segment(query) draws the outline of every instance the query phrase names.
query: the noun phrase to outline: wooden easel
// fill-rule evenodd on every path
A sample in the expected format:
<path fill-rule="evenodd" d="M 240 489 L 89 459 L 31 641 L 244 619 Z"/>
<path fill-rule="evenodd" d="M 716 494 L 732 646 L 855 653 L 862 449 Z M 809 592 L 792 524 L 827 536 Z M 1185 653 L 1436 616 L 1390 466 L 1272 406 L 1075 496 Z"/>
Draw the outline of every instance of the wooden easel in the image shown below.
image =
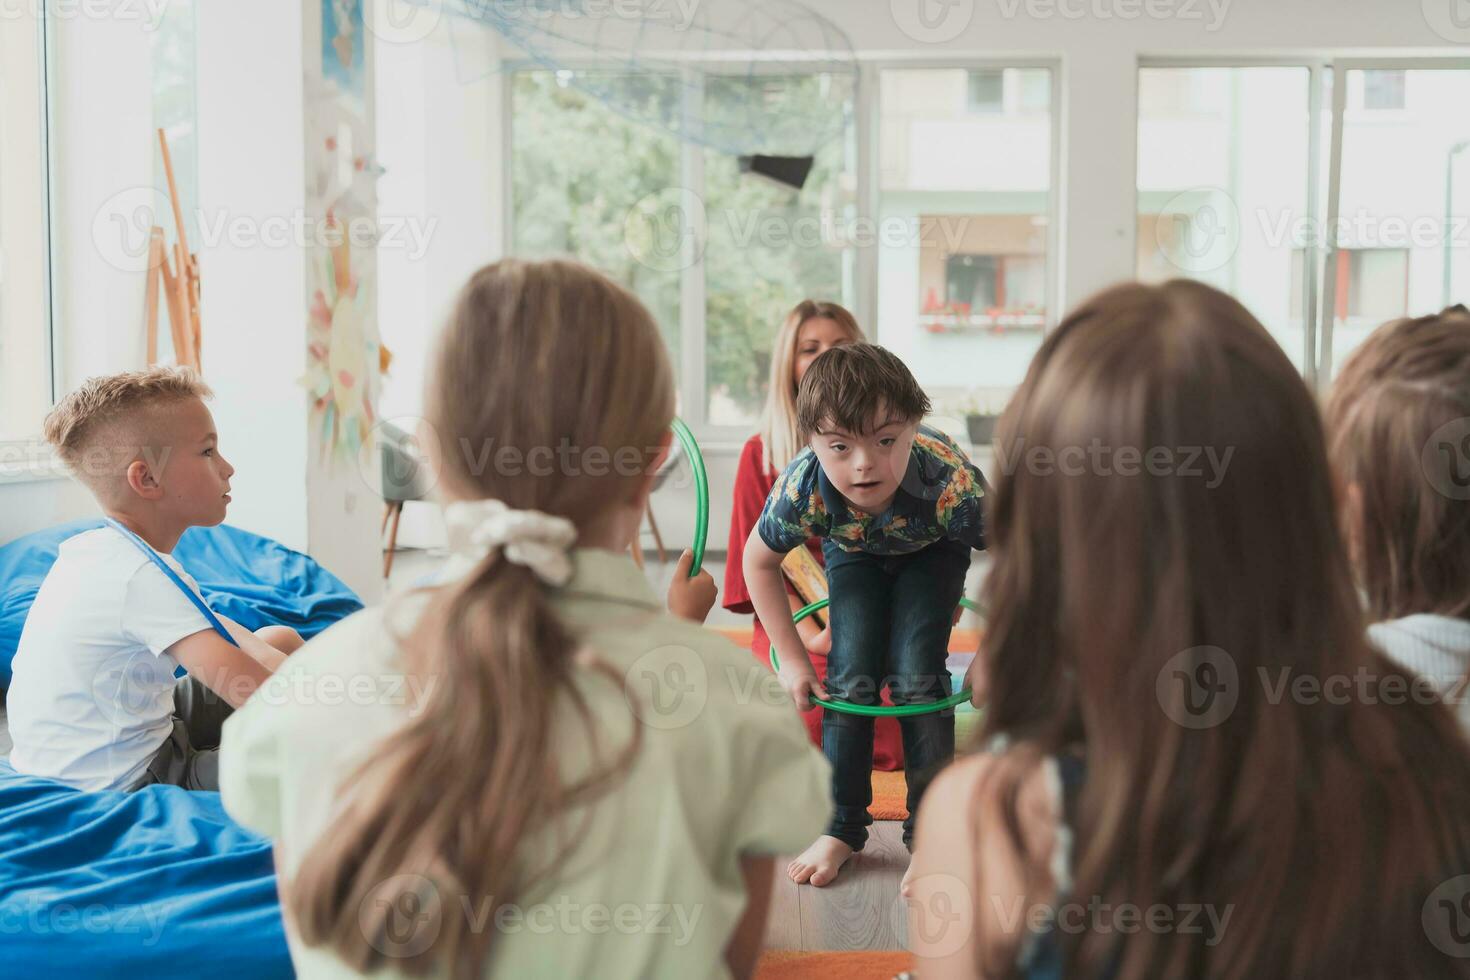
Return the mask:
<path fill-rule="evenodd" d="M 182 212 L 165 131 L 161 128 L 157 130 L 176 229 L 176 241 L 172 249 L 173 261 L 171 266 L 162 226 L 155 226 L 150 229 L 146 297 L 147 364 L 152 365 L 158 361 L 157 338 L 160 279 L 164 301 L 167 308 L 176 363 L 201 371 L 201 335 L 200 300 L 201 290 L 197 256 L 189 252 Z"/>

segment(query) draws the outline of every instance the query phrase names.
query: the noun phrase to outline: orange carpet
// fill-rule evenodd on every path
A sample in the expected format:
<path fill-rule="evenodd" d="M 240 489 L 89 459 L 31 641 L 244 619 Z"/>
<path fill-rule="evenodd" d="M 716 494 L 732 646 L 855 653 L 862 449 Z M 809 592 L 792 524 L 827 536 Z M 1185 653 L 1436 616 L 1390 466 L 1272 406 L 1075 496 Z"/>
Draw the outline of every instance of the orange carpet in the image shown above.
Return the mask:
<path fill-rule="evenodd" d="M 758 980 L 889 980 L 901 972 L 912 969 L 913 956 L 905 951 L 814 952 L 776 950 L 763 953 L 754 974 Z"/>
<path fill-rule="evenodd" d="M 873 771 L 872 776 L 873 799 L 868 811 L 875 820 L 891 820 L 900 821 L 906 819 L 908 815 L 906 804 L 907 788 L 904 771 Z"/>

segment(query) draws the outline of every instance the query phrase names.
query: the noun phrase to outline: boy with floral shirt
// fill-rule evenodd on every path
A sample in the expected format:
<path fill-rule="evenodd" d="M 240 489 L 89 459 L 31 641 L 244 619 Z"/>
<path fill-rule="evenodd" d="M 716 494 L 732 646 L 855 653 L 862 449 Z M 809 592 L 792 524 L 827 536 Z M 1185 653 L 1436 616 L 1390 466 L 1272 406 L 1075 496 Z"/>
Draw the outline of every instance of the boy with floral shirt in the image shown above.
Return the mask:
<path fill-rule="evenodd" d="M 876 705 L 885 682 L 896 705 L 932 703 L 951 693 L 946 658 L 953 613 L 963 593 L 971 549 L 984 549 L 984 477 L 950 438 L 919 423 L 930 407 L 928 398 L 899 358 L 879 346 L 856 344 L 829 349 L 813 362 L 802 381 L 797 400 L 798 425 L 808 445 L 777 479 L 745 549 L 744 572 L 756 614 L 766 625 L 780 659 L 780 683 L 802 709 L 810 698 Z M 827 832 L 788 867 L 797 883 L 828 884 L 851 853 L 864 848 L 870 823 L 873 718 L 828 710 L 823 720 L 823 750 L 832 766 L 835 813 Z M 822 537 L 829 586 L 832 647 L 823 691 L 789 615 L 779 569 L 782 556 L 814 535 Z M 902 831 L 910 847 L 918 804 L 931 777 L 954 757 L 954 717 L 948 710 L 900 718 L 907 770 L 909 816 Z"/>

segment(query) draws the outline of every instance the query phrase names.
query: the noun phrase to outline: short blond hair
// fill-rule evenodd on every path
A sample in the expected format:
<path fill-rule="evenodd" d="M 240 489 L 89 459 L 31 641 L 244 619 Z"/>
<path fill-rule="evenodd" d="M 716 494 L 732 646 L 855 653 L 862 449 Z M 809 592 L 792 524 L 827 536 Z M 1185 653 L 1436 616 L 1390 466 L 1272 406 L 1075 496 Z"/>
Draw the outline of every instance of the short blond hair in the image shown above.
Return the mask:
<path fill-rule="evenodd" d="M 63 398 L 44 419 L 43 435 L 74 475 L 100 494 L 106 479 L 116 475 L 110 465 L 92 465 L 91 460 L 100 449 L 111 454 L 122 446 L 108 444 L 127 432 L 145 443 L 149 442 L 146 432 L 130 432 L 130 424 L 148 409 L 192 398 L 203 400 L 212 396 L 212 391 L 191 368 L 158 366 L 147 369 L 90 378 Z"/>

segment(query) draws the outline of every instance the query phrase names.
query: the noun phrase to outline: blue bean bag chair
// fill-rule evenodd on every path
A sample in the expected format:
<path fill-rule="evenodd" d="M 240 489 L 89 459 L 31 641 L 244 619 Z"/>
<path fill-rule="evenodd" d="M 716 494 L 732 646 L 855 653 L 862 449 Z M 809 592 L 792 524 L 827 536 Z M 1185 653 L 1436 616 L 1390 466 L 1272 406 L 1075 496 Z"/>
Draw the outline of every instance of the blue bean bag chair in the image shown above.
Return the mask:
<path fill-rule="evenodd" d="M 0 975 L 12 977 L 134 978 L 138 977 L 289 978 L 293 976 L 277 895 L 270 841 L 240 827 L 223 812 L 218 794 L 154 785 L 135 792 L 84 792 L 51 780 L 21 775 L 0 760 Z"/>
<path fill-rule="evenodd" d="M 84 792 L 51 780 L 21 775 L 0 762 L 0 976 L 74 977 L 202 976 L 232 978 L 290 978 L 293 973 L 283 931 L 269 841 L 239 826 L 222 810 L 219 795 L 156 785 L 134 792 Z M 251 629 L 274 624 L 290 626 L 308 638 L 363 606 L 353 591 L 310 558 L 263 537 L 224 525 L 186 531 L 173 554 L 196 580 L 210 607 Z M 0 547 L 0 687 L 5 687 L 27 613 L 64 540 L 103 523 L 90 518 L 32 534 Z"/>
<path fill-rule="evenodd" d="M 311 558 L 269 539 L 227 525 L 189 528 L 172 553 L 197 582 L 210 608 L 253 630 L 269 625 L 288 625 L 308 639 L 364 605 L 352 590 Z M 27 535 L 0 547 L 0 689 L 8 687 L 14 657 L 26 617 L 39 587 L 57 557 L 60 544 L 71 536 L 103 525 L 101 519 L 83 519 Z"/>

